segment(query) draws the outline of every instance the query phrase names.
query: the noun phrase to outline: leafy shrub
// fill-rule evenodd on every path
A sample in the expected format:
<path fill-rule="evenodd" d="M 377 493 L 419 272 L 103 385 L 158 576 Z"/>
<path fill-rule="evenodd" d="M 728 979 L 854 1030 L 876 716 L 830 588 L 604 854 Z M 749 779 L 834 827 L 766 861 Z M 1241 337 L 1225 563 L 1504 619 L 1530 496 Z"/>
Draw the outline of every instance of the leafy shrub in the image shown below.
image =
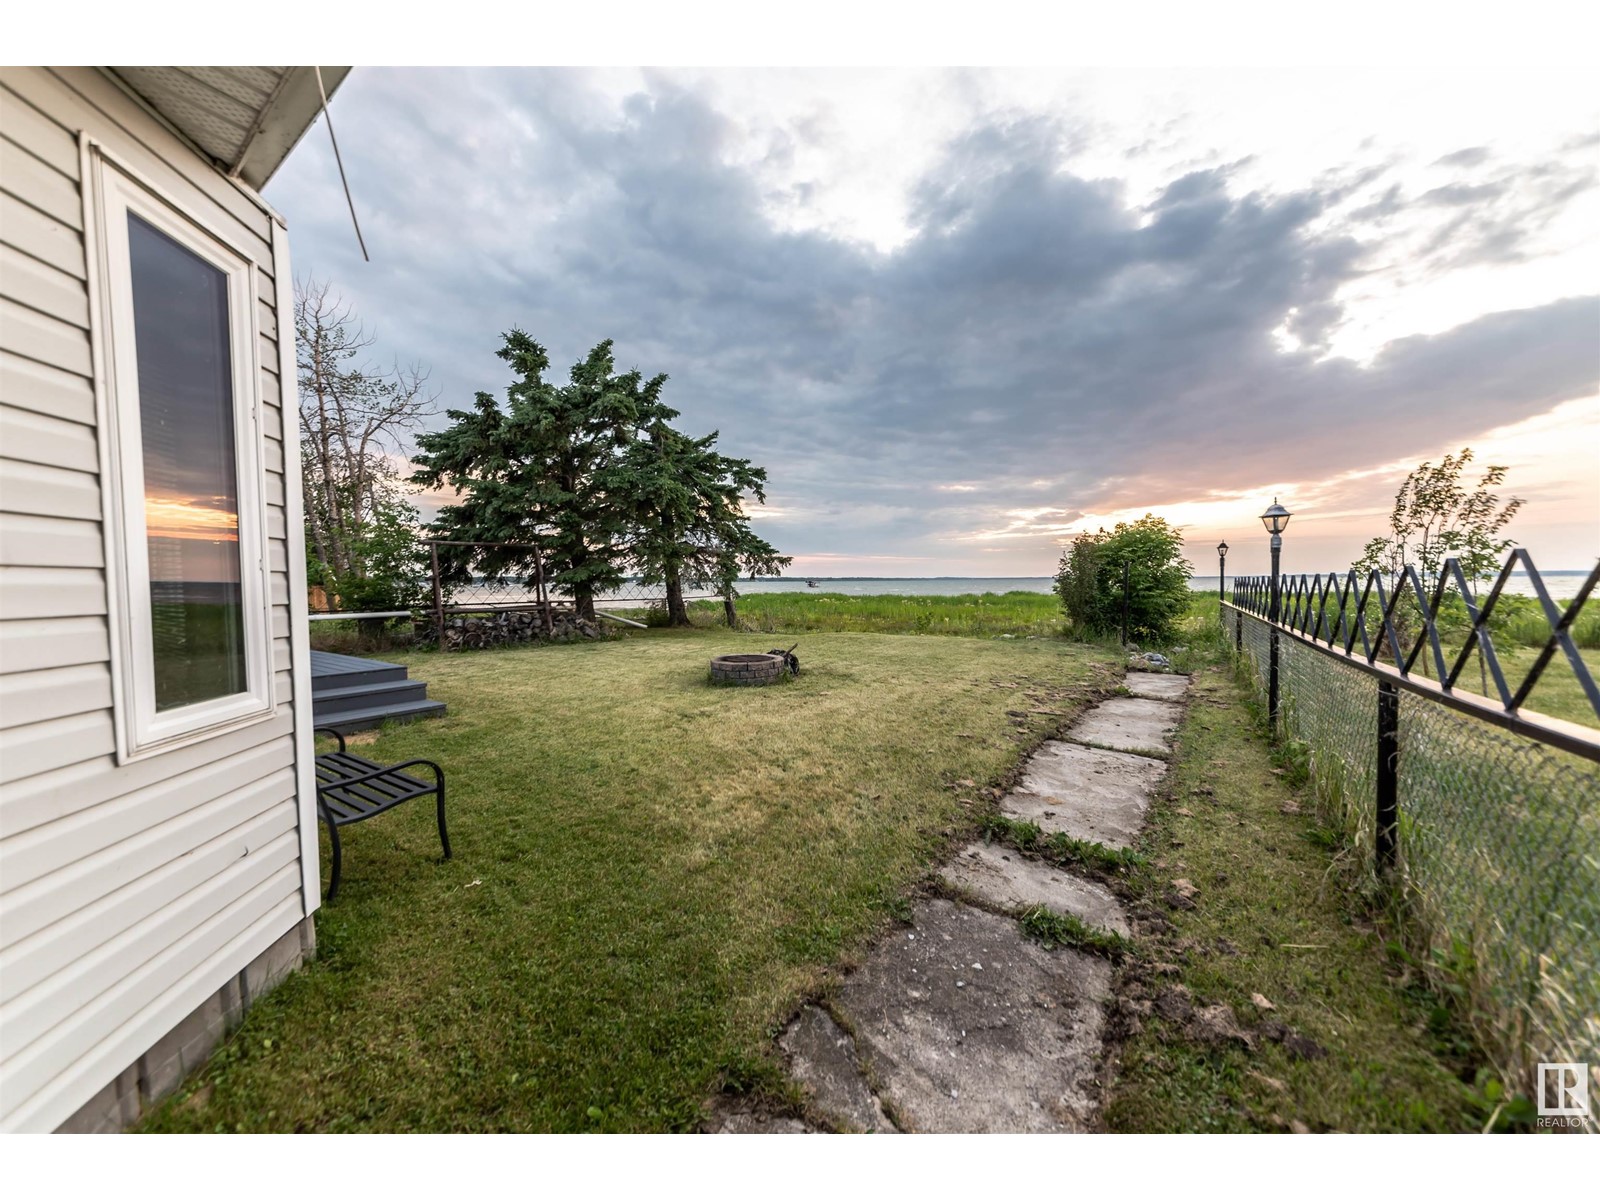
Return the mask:
<path fill-rule="evenodd" d="M 1081 635 L 1098 637 L 1120 632 L 1124 597 L 1123 573 L 1127 570 L 1127 635 L 1136 641 L 1163 641 L 1169 638 L 1188 609 L 1190 565 L 1182 556 L 1182 533 L 1163 518 L 1148 514 L 1133 523 L 1118 523 L 1113 530 L 1079 534 L 1063 556 L 1055 586 L 1073 630 Z"/>

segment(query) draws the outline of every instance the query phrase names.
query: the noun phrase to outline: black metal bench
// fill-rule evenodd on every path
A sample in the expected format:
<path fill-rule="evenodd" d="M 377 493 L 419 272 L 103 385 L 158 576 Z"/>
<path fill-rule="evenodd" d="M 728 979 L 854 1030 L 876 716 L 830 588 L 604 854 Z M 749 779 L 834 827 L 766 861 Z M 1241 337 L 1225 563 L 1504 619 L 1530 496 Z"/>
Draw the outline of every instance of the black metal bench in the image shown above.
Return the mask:
<path fill-rule="evenodd" d="M 437 823 L 445 860 L 451 857 L 445 814 L 445 776 L 440 766 L 428 760 L 416 759 L 386 766 L 348 752 L 343 734 L 332 728 L 317 728 L 314 733 L 336 738 L 339 751 L 316 756 L 317 798 L 320 815 L 328 826 L 332 849 L 332 870 L 328 899 L 331 903 L 339 888 L 341 873 L 340 828 L 375 816 L 419 796 L 436 795 Z M 406 773 L 407 768 L 428 767 L 435 777 L 431 783 Z"/>

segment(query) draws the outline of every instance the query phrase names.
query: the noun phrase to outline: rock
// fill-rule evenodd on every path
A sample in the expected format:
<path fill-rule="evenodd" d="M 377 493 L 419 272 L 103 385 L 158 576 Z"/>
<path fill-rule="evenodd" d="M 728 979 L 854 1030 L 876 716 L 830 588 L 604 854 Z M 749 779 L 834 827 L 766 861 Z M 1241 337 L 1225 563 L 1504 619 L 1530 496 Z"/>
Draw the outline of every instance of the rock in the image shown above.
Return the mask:
<path fill-rule="evenodd" d="M 1170 908 L 1181 911 L 1192 911 L 1198 908 L 1194 900 L 1176 891 L 1172 891 L 1167 894 L 1166 901 Z"/>
<path fill-rule="evenodd" d="M 1029 761 L 1017 787 L 1003 798 L 1000 809 L 1005 816 L 1037 823 L 1046 834 L 1064 832 L 1070 836 L 1115 848 L 1132 847 L 1139 833 L 1150 798 L 1166 774 L 1166 764 L 1154 759 L 1055 740 L 1044 743 Z M 1128 700 L 1126 704 L 1152 704 L 1157 702 Z"/>
<path fill-rule="evenodd" d="M 1002 910 L 1020 910 L 1042 905 L 1053 912 L 1073 915 L 1091 926 L 1098 926 L 1127 937 L 1132 932 L 1117 896 L 1100 885 L 1034 859 L 1005 853 L 997 846 L 975 843 L 940 871 L 943 879 L 967 890 L 992 907 Z"/>

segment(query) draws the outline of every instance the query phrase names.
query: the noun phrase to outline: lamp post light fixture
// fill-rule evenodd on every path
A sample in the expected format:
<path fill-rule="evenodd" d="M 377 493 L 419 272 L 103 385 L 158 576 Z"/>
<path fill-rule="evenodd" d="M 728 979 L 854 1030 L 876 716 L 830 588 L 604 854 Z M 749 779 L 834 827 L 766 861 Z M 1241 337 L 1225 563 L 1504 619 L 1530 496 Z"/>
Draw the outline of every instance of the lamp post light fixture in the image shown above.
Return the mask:
<path fill-rule="evenodd" d="M 1270 627 L 1269 670 L 1269 718 L 1272 728 L 1276 731 L 1279 706 L 1279 635 L 1277 627 L 1281 611 L 1280 562 L 1282 542 L 1281 535 L 1293 515 L 1274 498 L 1273 504 L 1260 516 L 1264 526 L 1271 534 L 1271 568 L 1269 617 Z"/>
<path fill-rule="evenodd" d="M 1272 505 L 1261 515 L 1264 527 L 1271 533 L 1271 594 L 1269 616 L 1272 621 L 1278 621 L 1280 614 L 1280 561 L 1282 542 L 1282 533 L 1293 515 L 1275 499 Z"/>

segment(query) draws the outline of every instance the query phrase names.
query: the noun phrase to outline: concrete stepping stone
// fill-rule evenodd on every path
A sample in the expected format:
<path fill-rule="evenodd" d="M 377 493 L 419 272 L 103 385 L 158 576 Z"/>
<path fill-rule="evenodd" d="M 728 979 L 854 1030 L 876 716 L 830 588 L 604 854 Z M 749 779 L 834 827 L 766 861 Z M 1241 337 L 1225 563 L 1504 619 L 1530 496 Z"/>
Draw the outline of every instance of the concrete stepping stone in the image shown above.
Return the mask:
<path fill-rule="evenodd" d="M 1163 700 L 1181 701 L 1186 694 L 1190 681 L 1189 676 L 1178 674 L 1166 674 L 1143 671 L 1129 671 L 1124 680 L 1124 685 L 1134 697 Z"/>
<path fill-rule="evenodd" d="M 845 981 L 835 1003 L 854 1030 L 856 1051 L 866 1063 L 902 1129 L 919 1132 L 1070 1132 L 1086 1130 L 1094 1112 L 1095 1078 L 1103 1030 L 1103 1004 L 1110 996 L 1111 966 L 1103 959 L 1067 949 L 1048 949 L 1022 935 L 1015 920 L 935 898 L 913 910 L 913 927 L 890 934 L 862 967 Z"/>
<path fill-rule="evenodd" d="M 1063 832 L 1074 838 L 1101 843 L 1112 848 L 1131 848 L 1141 828 L 1151 797 L 1166 773 L 1166 764 L 1160 760 L 1057 741 L 1044 742 L 1028 764 L 1018 788 L 1001 798 L 1000 811 L 1009 818 L 1034 822 L 1046 833 Z"/>
<path fill-rule="evenodd" d="M 942 879 L 975 895 L 984 903 L 1002 910 L 1027 909 L 1042 905 L 1059 914 L 1074 916 L 1086 923 L 1129 937 L 1132 933 L 1125 913 L 1117 897 L 1104 887 L 1046 863 L 1000 847 L 979 842 L 964 850 L 940 872 Z"/>
<path fill-rule="evenodd" d="M 1134 697 L 1112 697 L 1098 704 L 1068 729 L 1065 735 L 1069 739 L 1117 749 L 1166 754 L 1171 736 L 1177 731 L 1182 717 L 1182 706 L 1166 701 Z"/>
<path fill-rule="evenodd" d="M 852 1039 L 819 1007 L 806 1005 L 779 1038 L 779 1045 L 789 1057 L 791 1075 L 811 1091 L 814 1107 L 838 1126 L 859 1132 L 898 1133 L 865 1081 Z"/>

